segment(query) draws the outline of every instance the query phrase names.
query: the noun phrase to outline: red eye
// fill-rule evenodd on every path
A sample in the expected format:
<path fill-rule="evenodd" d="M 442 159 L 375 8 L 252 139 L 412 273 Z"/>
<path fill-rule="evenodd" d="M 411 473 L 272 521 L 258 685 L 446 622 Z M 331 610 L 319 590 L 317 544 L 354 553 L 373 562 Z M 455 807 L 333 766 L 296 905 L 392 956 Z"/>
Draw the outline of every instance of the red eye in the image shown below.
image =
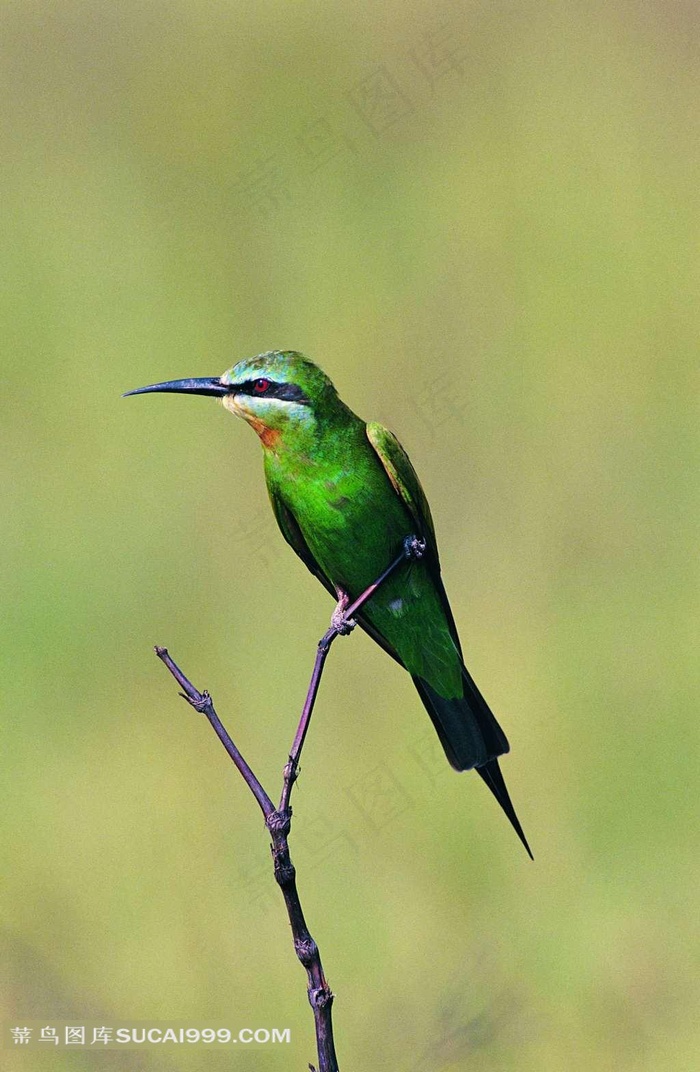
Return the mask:
<path fill-rule="evenodd" d="M 260 395 L 265 394 L 268 390 L 271 384 L 270 380 L 263 378 L 261 378 L 254 381 L 253 388 L 255 394 Z"/>

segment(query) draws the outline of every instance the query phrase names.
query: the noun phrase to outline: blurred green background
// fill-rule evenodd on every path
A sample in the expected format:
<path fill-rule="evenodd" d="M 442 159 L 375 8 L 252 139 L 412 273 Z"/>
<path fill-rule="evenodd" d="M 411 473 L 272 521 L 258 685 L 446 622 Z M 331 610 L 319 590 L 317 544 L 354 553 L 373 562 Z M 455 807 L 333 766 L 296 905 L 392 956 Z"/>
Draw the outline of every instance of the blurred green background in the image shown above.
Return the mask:
<path fill-rule="evenodd" d="M 14 1047 L 0 1063 L 10 1069 L 303 1069 L 314 1056 L 312 1021 L 258 811 L 207 725 L 186 708 L 150 646 L 165 643 L 196 683 L 211 689 L 222 717 L 270 790 L 276 792 L 315 650 L 333 603 L 282 542 L 267 502 L 256 436 L 208 399 L 119 399 L 122 391 L 163 378 L 217 374 L 241 358 L 271 348 L 299 348 L 321 363 L 355 411 L 390 425 L 412 455 L 434 509 L 446 582 L 472 671 L 512 739 L 504 770 L 537 861 L 531 865 L 479 778 L 450 771 L 408 677 L 359 632 L 338 644 L 329 661 L 296 795 L 292 846 L 304 904 L 333 988 L 341 1069 L 676 1072 L 698 1066 L 696 617 L 698 246 L 698 8 L 640 0 L 599 3 L 340 4 L 19 2 L 2 6 L 2 504 L 2 628 L 3 698 L 1 1001 L 5 1023 L 155 1021 L 292 1029 L 292 1046 L 83 1054 Z"/>

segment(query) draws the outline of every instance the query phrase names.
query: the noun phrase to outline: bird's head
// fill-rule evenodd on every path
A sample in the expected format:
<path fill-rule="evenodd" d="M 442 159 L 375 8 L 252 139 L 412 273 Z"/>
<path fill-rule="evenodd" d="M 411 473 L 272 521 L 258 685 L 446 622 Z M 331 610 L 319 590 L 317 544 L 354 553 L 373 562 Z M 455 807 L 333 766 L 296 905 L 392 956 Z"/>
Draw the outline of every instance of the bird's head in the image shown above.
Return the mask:
<path fill-rule="evenodd" d="M 303 355 L 294 351 L 272 351 L 241 361 L 218 377 L 167 381 L 127 392 L 128 395 L 155 392 L 172 392 L 218 396 L 230 412 L 246 420 L 256 431 L 265 446 L 273 446 L 286 431 L 306 429 L 332 412 L 340 403 L 332 382 L 320 368 Z"/>

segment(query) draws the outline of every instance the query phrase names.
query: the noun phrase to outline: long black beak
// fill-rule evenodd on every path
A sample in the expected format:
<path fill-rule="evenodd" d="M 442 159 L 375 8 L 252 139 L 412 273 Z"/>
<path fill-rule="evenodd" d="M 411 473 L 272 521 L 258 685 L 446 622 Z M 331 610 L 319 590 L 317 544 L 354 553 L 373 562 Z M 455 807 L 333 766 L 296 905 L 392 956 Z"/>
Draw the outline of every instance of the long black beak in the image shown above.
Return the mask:
<path fill-rule="evenodd" d="M 194 378 L 168 381 L 147 386 L 126 392 L 122 397 L 144 393 L 159 392 L 170 392 L 216 396 L 223 396 L 229 393 L 231 389 L 228 385 L 223 384 L 218 377 L 207 377 L 203 378 Z"/>

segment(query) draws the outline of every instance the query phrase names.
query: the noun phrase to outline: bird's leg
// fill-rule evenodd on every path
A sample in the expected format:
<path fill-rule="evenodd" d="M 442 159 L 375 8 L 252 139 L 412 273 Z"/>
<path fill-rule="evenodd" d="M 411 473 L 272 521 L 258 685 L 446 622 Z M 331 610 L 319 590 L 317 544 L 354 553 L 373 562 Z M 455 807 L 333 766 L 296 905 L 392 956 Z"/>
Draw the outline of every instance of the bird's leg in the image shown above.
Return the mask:
<path fill-rule="evenodd" d="M 346 613 L 351 601 L 349 595 L 339 587 L 335 585 L 338 602 L 331 618 L 331 628 L 335 629 L 339 635 L 347 635 L 356 627 L 356 621 L 351 618 L 346 618 Z"/>

